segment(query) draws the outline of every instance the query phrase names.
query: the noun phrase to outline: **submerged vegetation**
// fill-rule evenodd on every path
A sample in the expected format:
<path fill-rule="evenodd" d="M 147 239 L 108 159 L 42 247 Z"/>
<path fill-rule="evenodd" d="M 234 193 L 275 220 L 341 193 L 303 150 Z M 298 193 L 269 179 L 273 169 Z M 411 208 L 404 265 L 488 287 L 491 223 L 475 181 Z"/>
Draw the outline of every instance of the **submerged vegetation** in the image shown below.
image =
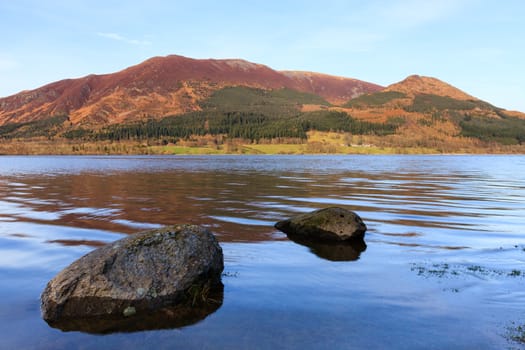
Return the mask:
<path fill-rule="evenodd" d="M 524 277 L 525 275 L 521 270 L 513 269 L 509 271 L 488 268 L 478 265 L 461 265 L 457 264 L 453 265 L 445 263 L 421 264 L 411 263 L 411 271 L 417 272 L 417 275 L 427 278 L 432 277 L 441 278 L 455 276 L 473 276 L 477 278 L 484 276 L 519 277 Z"/>
<path fill-rule="evenodd" d="M 521 325 L 516 325 L 516 323 L 513 323 L 512 326 L 508 327 L 508 333 L 507 337 L 514 342 L 518 343 L 525 344 L 525 324 Z"/>

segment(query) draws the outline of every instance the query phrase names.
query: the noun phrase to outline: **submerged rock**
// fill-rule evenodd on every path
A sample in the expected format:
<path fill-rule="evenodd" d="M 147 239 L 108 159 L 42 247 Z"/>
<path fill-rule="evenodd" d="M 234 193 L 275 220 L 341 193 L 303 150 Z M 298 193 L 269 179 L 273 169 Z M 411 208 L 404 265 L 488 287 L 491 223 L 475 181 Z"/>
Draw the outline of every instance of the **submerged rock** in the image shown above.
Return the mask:
<path fill-rule="evenodd" d="M 92 317 L 64 318 L 51 322 L 50 325 L 63 331 L 78 331 L 95 334 L 106 334 L 118 332 L 132 332 L 153 330 L 170 329 L 188 326 L 196 323 L 202 320 L 220 308 L 223 302 L 223 285 L 219 284 L 211 290 L 193 290 L 188 292 L 188 299 L 184 302 L 137 314 L 135 307 L 127 307 L 123 313 L 125 317 L 121 315 L 107 315 Z M 194 293 L 200 293 L 200 295 L 192 294 Z"/>
<path fill-rule="evenodd" d="M 207 229 L 193 225 L 179 225 L 135 234 L 95 250 L 79 259 L 63 270 L 48 283 L 41 297 L 41 309 L 43 318 L 51 325 L 96 324 L 82 320 L 91 318 L 101 324 L 107 321 L 120 321 L 131 318 L 149 317 L 156 312 L 164 310 L 173 324 L 184 324 L 184 318 L 202 318 L 203 311 L 198 309 L 200 305 L 210 302 L 220 305 L 222 298 L 207 299 L 217 289 L 222 290 L 221 275 L 224 266 L 222 250 L 214 236 Z M 95 327 L 92 331 L 103 332 L 115 327 L 110 324 L 99 329 Z M 205 310 L 210 310 L 209 305 L 205 305 Z M 197 312 L 192 316 L 192 309 Z"/>
<path fill-rule="evenodd" d="M 300 237 L 311 240 L 330 241 L 345 241 L 351 239 L 363 239 L 365 233 L 367 228 L 361 218 L 355 213 L 346 209 L 338 207 L 330 207 L 299 215 L 289 219 L 277 222 L 275 227 L 290 236 Z"/>

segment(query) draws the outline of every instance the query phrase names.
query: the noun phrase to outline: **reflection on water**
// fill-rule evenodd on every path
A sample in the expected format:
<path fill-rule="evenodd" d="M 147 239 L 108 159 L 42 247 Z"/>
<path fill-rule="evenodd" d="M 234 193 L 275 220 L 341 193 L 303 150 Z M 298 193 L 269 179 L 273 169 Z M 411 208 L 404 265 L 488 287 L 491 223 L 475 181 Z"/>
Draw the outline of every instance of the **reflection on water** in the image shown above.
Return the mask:
<path fill-rule="evenodd" d="M 175 170 L 167 170 L 166 160 L 159 158 L 157 163 L 165 165 L 150 169 L 113 170 L 113 160 L 104 166 L 111 168 L 108 175 L 93 171 L 67 174 L 20 174 L 14 177 L 6 176 L 0 184 L 0 220 L 7 223 L 7 230 L 12 231 L 22 222 L 48 224 L 102 231 L 129 233 L 178 222 L 187 222 L 207 225 L 220 234 L 223 241 L 265 241 L 272 232 L 269 228 L 274 222 L 290 215 L 332 205 L 346 206 L 358 212 L 366 221 L 375 239 L 391 243 L 424 244 L 426 239 L 438 236 L 442 244 L 429 244 L 433 246 L 456 246 L 461 236 L 461 246 L 476 247 L 483 232 L 503 235 L 520 224 L 524 213 L 519 192 L 525 190 L 512 179 L 491 179 L 489 174 L 467 172 L 443 175 L 425 171 L 382 172 L 359 169 L 348 170 L 336 161 L 334 170 L 324 168 L 299 176 L 285 167 L 280 172 L 257 169 L 251 161 L 248 168 L 235 171 L 219 171 L 212 168 L 223 163 L 214 159 L 206 170 L 201 160 L 186 169 L 177 161 Z M 505 227 L 496 218 L 505 217 Z M 118 159 L 118 169 L 123 168 L 122 159 Z M 64 237 L 47 237 L 48 242 Z M 348 163 L 348 168 L 353 169 L 353 161 Z M 74 238 L 88 241 L 91 237 Z M 192 164 L 194 159 L 183 159 Z M 410 237 L 406 233 L 417 233 Z"/>
<path fill-rule="evenodd" d="M 366 251 L 366 242 L 362 239 L 349 240 L 342 242 L 320 241 L 312 241 L 299 236 L 289 235 L 287 236 L 296 243 L 309 247 L 311 252 L 321 258 L 332 261 L 351 261 L 358 260 L 362 252 Z"/>
<path fill-rule="evenodd" d="M 305 157 L 273 156 L 223 156 L 212 157 L 0 157 L 0 298 L 0 323 L 4 325 L 0 348 L 76 348 L 80 345 L 148 348 L 152 345 L 183 348 L 275 348 L 381 348 L 390 347 L 424 349 L 431 339 L 436 348 L 501 348 L 507 346 L 499 331 L 525 313 L 523 289 L 525 254 L 525 156 L 311 156 Z M 113 335 L 102 338 L 50 330 L 39 317 L 38 296 L 48 280 L 62 268 L 94 248 L 133 232 L 176 223 L 189 223 L 207 226 L 217 235 L 225 252 L 226 266 L 224 305 L 205 319 L 174 334 L 158 331 L 147 333 L 151 342 L 142 344 L 139 337 Z M 343 206 L 358 213 L 367 224 L 366 245 L 327 247 L 292 241 L 272 227 L 276 221 L 331 205 Z M 442 278 L 416 275 L 411 269 L 413 263 L 428 266 L 447 264 L 502 272 L 498 275 L 450 274 Z M 36 337 L 27 336 L 30 328 Z M 273 336 L 263 336 L 262 329 Z"/>
<path fill-rule="evenodd" d="M 61 244 L 67 246 L 78 246 L 83 245 L 93 247 L 100 247 L 106 245 L 107 243 L 105 242 L 93 240 L 79 239 L 81 240 L 67 239 L 57 239 L 53 240 L 49 240 L 45 242 L 48 243 L 54 243 Z"/>
<path fill-rule="evenodd" d="M 128 317 L 109 315 L 105 317 L 97 317 L 66 319 L 61 319 L 57 321 L 48 323 L 51 326 L 67 332 L 72 331 L 79 331 L 87 333 L 100 334 L 106 334 L 122 332 L 132 332 L 152 330 L 171 329 L 183 327 L 191 325 L 203 320 L 208 316 L 219 309 L 223 302 L 223 292 L 224 286 L 220 284 L 210 291 L 205 300 L 198 300 L 196 304 L 188 303 L 164 307 L 151 313 L 133 315 Z"/>

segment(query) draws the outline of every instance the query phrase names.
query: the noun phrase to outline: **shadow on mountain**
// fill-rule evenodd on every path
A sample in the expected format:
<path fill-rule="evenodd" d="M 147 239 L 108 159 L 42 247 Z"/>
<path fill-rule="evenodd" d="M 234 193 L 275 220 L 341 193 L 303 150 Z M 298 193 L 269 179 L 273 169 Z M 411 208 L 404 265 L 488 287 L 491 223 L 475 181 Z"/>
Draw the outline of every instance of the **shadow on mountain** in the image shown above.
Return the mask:
<path fill-rule="evenodd" d="M 66 332 L 73 331 L 96 334 L 125 333 L 152 330 L 170 329 L 179 328 L 195 324 L 203 320 L 208 316 L 216 311 L 222 306 L 224 291 L 224 287 L 222 283 L 211 292 L 205 301 L 199 300 L 183 304 L 173 306 L 169 306 L 147 313 L 138 313 L 134 315 L 126 317 L 122 315 L 110 315 L 106 317 L 73 318 L 63 319 L 48 324 L 52 327 Z"/>
<path fill-rule="evenodd" d="M 323 259 L 333 261 L 354 261 L 359 259 L 361 253 L 365 251 L 367 247 L 365 241 L 359 238 L 341 242 L 323 241 L 314 241 L 292 235 L 288 235 L 289 239 L 298 244 L 308 247 L 312 253 Z"/>

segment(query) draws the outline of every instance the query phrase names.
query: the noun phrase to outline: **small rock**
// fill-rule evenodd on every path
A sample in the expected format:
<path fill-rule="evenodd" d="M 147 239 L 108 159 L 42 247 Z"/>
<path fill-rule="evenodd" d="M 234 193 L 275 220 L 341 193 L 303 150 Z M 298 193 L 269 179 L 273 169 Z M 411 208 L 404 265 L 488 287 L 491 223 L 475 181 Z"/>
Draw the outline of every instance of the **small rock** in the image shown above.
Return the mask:
<path fill-rule="evenodd" d="M 97 249 L 82 257 L 63 270 L 48 283 L 41 297 L 41 309 L 43 318 L 51 325 L 81 318 L 112 316 L 112 318 L 135 317 L 168 307 L 183 304 L 192 307 L 197 303 L 205 301 L 208 294 L 216 287 L 222 288 L 221 275 L 224 266 L 222 250 L 212 233 L 206 229 L 195 225 L 178 225 L 136 234 Z M 184 312 L 188 314 L 187 307 Z"/>
<path fill-rule="evenodd" d="M 280 221 L 275 224 L 276 228 L 290 236 L 296 236 L 311 240 L 340 241 L 345 241 L 351 239 L 363 239 L 365 233 L 367 228 L 361 218 L 355 213 L 346 209 L 338 207 L 330 207 L 311 212 L 311 213 L 302 214 L 286 220 Z"/>

